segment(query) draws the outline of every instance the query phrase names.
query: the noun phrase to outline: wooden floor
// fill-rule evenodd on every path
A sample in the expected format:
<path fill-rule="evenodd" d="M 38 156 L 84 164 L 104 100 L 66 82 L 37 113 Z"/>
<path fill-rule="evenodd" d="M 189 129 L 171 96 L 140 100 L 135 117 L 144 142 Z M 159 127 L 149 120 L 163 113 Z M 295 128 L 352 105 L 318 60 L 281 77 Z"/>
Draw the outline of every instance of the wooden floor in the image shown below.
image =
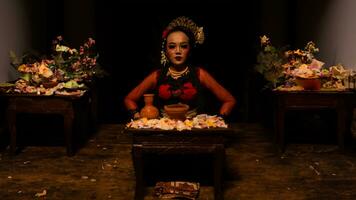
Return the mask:
<path fill-rule="evenodd" d="M 278 153 L 272 141 L 270 131 L 256 124 L 236 124 L 234 135 L 229 136 L 226 151 L 226 167 L 224 179 L 224 196 L 226 200 L 247 199 L 286 199 L 290 200 L 303 199 L 356 199 L 356 151 L 352 146 L 345 152 L 340 152 L 337 146 L 333 144 L 288 144 L 286 151 L 282 154 Z M 100 125 L 98 133 L 90 138 L 86 144 L 78 150 L 74 157 L 66 157 L 65 147 L 60 145 L 36 145 L 28 146 L 14 157 L 9 157 L 9 150 L 5 149 L 0 152 L 0 199 L 4 200 L 13 199 L 36 199 L 36 194 L 40 196 L 38 199 L 64 200 L 83 199 L 113 199 L 128 200 L 133 199 L 135 183 L 131 157 L 130 136 L 124 134 L 120 125 L 114 124 Z M 205 186 L 201 189 L 199 199 L 206 200 L 213 199 L 213 191 L 211 187 Z M 149 187 L 145 199 L 154 199 Z"/>

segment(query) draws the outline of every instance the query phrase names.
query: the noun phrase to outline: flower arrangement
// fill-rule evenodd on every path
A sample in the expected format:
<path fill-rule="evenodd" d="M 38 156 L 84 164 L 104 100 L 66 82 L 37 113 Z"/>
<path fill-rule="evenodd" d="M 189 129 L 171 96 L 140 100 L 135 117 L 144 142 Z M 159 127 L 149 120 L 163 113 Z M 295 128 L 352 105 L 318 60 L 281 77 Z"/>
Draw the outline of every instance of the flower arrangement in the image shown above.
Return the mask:
<path fill-rule="evenodd" d="M 50 58 L 41 58 L 37 56 L 26 54 L 19 59 L 13 52 L 10 52 L 11 64 L 21 75 L 14 85 L 14 92 L 25 93 L 34 93 L 46 95 L 58 94 L 69 95 L 82 95 L 87 89 L 86 83 L 90 82 L 96 77 L 101 77 L 106 74 L 97 61 L 99 56 L 95 50 L 95 40 L 89 38 L 78 50 L 64 45 L 63 37 L 59 36 L 52 42 L 53 46 L 52 49 L 53 51 Z"/>
<path fill-rule="evenodd" d="M 277 48 L 273 46 L 267 36 L 262 36 L 260 39 L 262 49 L 259 53 L 257 59 L 257 64 L 255 68 L 257 72 L 261 73 L 268 82 L 267 87 L 279 90 L 296 90 L 311 89 L 300 83 L 305 80 L 315 82 L 319 82 L 320 86 L 316 87 L 318 89 L 322 88 L 333 89 L 345 89 L 343 82 L 343 80 L 347 77 L 348 73 L 341 64 L 327 68 L 323 67 L 324 63 L 315 58 L 315 53 L 320 52 L 313 42 L 308 42 L 304 49 L 288 50 L 283 50 L 286 48 Z"/>

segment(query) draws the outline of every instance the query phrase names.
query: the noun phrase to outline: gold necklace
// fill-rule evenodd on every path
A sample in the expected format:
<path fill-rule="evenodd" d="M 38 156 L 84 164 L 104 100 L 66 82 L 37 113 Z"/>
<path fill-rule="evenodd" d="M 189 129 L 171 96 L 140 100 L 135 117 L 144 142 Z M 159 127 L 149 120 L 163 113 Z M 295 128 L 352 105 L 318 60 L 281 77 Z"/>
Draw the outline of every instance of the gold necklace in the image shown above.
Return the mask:
<path fill-rule="evenodd" d="M 188 65 L 184 70 L 180 71 L 177 71 L 173 69 L 170 67 L 169 66 L 167 75 L 170 75 L 173 79 L 177 79 L 181 77 L 187 73 L 189 72 L 189 70 Z"/>

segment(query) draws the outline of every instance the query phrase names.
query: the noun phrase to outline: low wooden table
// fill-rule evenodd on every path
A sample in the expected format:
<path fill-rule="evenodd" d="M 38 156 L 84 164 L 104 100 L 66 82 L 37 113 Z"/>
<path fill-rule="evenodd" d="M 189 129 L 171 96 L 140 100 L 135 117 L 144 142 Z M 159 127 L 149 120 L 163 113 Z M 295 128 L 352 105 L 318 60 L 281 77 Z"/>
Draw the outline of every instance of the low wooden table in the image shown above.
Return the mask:
<path fill-rule="evenodd" d="M 337 115 L 337 141 L 340 148 L 344 150 L 345 144 L 345 138 L 350 131 L 349 129 L 350 125 L 352 110 L 353 108 L 350 103 L 351 98 L 355 93 L 352 91 L 328 91 L 321 90 L 317 91 L 274 91 L 273 94 L 275 106 L 275 115 L 274 119 L 275 125 L 275 139 L 282 153 L 285 149 L 285 115 L 287 111 L 294 110 L 306 110 L 331 109 L 336 111 Z"/>
<path fill-rule="evenodd" d="M 225 153 L 224 142 L 224 135 L 232 132 L 232 130 L 228 128 L 197 129 L 180 131 L 174 130 L 141 129 L 134 129 L 128 128 L 126 132 L 133 135 L 132 152 L 133 159 L 136 176 L 136 181 L 135 200 L 144 199 L 144 192 L 145 182 L 143 176 L 144 161 L 143 157 L 145 153 L 154 153 L 158 155 L 169 154 L 197 154 L 201 153 L 204 154 L 208 153 L 213 155 L 214 159 L 213 163 L 214 173 L 214 193 L 215 199 L 223 199 L 222 186 L 222 172 Z"/>
<path fill-rule="evenodd" d="M 16 122 L 17 114 L 21 113 L 38 114 L 55 114 L 62 115 L 64 120 L 64 133 L 66 145 L 67 155 L 72 156 L 74 155 L 73 142 L 73 125 L 77 110 L 76 109 L 81 106 L 87 106 L 89 102 L 88 95 L 78 96 L 48 96 L 29 94 L 2 94 L 2 97 L 6 98 L 8 103 L 6 111 L 7 121 L 8 127 L 10 134 L 11 139 L 10 144 L 10 150 L 12 154 L 16 154 L 16 137 L 17 139 Z"/>

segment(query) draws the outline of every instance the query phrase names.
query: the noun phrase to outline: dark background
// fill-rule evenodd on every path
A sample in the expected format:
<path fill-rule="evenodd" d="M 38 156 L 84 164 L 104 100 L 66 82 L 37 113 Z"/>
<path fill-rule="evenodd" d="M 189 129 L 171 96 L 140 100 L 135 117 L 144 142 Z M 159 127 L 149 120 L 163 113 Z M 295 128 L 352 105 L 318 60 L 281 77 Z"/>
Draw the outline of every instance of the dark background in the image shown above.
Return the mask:
<path fill-rule="evenodd" d="M 127 114 L 123 104 L 123 97 L 148 74 L 159 66 L 162 29 L 174 18 L 184 15 L 194 20 L 199 26 L 203 26 L 206 34 L 206 39 L 204 44 L 196 53 L 197 62 L 202 64 L 210 73 L 236 97 L 237 105 L 230 119 L 237 122 L 245 121 L 252 122 L 261 120 L 268 101 L 262 94 L 261 90 L 264 84 L 262 77 L 254 72 L 255 59 L 259 48 L 259 35 L 268 34 L 276 46 L 288 44 L 292 47 L 303 48 L 307 41 L 316 39 L 315 24 L 322 20 L 323 12 L 329 1 L 320 0 L 309 2 L 305 0 L 286 1 L 280 0 L 271 1 L 265 0 L 231 1 L 175 1 L 136 2 L 87 0 L 70 1 L 66 0 L 57 0 L 51 1 L 40 0 L 36 1 L 26 1 L 26 10 L 32 24 L 33 48 L 42 52 L 49 52 L 51 41 L 58 35 L 62 35 L 67 43 L 77 48 L 89 37 L 93 37 L 96 41 L 98 51 L 100 55 L 99 62 L 110 75 L 98 81 L 99 95 L 99 122 L 104 123 L 115 123 L 127 120 Z M 209 96 L 209 104 L 217 110 L 220 104 L 213 96 Z"/>
<path fill-rule="evenodd" d="M 116 115 L 120 117 L 123 112 L 122 100 L 126 94 L 154 69 L 159 66 L 161 42 L 161 33 L 165 26 L 174 18 L 183 15 L 188 16 L 196 22 L 199 26 L 203 26 L 206 34 L 206 42 L 195 53 L 195 57 L 197 62 L 202 64 L 210 73 L 236 97 L 238 101 L 238 106 L 233 113 L 233 118 L 241 120 L 247 113 L 247 104 L 246 106 L 248 73 L 254 61 L 254 46 L 256 30 L 256 22 L 254 19 L 258 12 L 254 13 L 247 13 L 242 10 L 246 9 L 250 10 L 254 7 L 253 3 L 242 6 L 238 9 L 230 4 L 193 3 L 174 5 L 155 3 L 157 4 L 139 4 L 140 8 L 136 4 L 122 5 L 123 9 L 132 11 L 134 13 L 129 16 L 125 13 L 119 11 L 114 18 L 112 14 L 117 8 L 109 4 L 99 4 L 98 9 L 98 13 L 107 13 L 101 15 L 96 18 L 98 26 L 97 31 L 97 39 L 102 41 L 101 51 L 103 63 L 113 76 L 107 80 L 116 96 L 103 99 L 106 103 L 101 105 L 116 105 Z M 220 104 L 215 97 L 207 93 L 209 102 L 207 103 L 216 109 Z M 246 14 L 254 20 L 245 20 Z M 106 92 L 101 96 L 110 96 L 110 93 Z M 108 108 L 102 107 L 101 111 L 108 110 Z M 105 116 L 106 119 L 113 118 L 109 115 Z"/>

